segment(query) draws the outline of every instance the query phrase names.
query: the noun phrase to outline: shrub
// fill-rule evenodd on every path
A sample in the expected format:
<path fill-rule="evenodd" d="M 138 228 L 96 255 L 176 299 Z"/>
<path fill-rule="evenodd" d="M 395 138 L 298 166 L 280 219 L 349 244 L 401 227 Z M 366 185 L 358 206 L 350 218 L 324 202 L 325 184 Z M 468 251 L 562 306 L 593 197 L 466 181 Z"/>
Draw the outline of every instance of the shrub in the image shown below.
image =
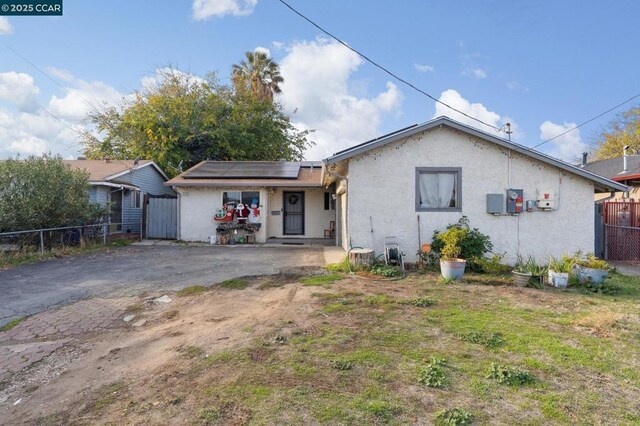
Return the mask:
<path fill-rule="evenodd" d="M 381 263 L 377 263 L 368 271 L 372 274 L 381 276 L 389 278 L 399 276 L 403 274 L 396 266 L 388 265 Z"/>
<path fill-rule="evenodd" d="M 350 265 L 347 257 L 345 256 L 343 260 L 341 262 L 327 265 L 326 268 L 328 271 L 335 272 L 349 273 L 353 269 L 351 265 Z"/>
<path fill-rule="evenodd" d="M 567 254 L 565 254 L 559 259 L 552 256 L 549 257 L 549 261 L 548 268 L 553 271 L 557 273 L 570 273 L 573 267 L 576 263 L 576 256 L 570 256 Z"/>
<path fill-rule="evenodd" d="M 575 263 L 583 267 L 601 270 L 610 270 L 611 266 L 605 261 L 596 257 L 594 253 L 588 253 L 583 257 L 579 251 L 575 256 L 576 260 Z"/>
<path fill-rule="evenodd" d="M 511 270 L 510 266 L 502 263 L 502 261 L 507 253 L 495 253 L 490 257 L 485 257 L 475 258 L 471 260 L 476 263 L 481 272 L 492 274 L 506 274 Z"/>
<path fill-rule="evenodd" d="M 435 426 L 467 426 L 472 424 L 474 420 L 473 414 L 466 410 L 462 408 L 454 408 L 452 409 L 444 410 L 439 412 L 436 416 Z"/>
<path fill-rule="evenodd" d="M 476 228 L 470 228 L 468 218 L 464 215 L 457 223 L 448 225 L 447 230 L 454 228 L 462 229 L 466 230 L 459 243 L 460 249 L 459 257 L 467 260 L 467 268 L 471 271 L 478 271 L 480 266 L 473 260 L 481 258 L 488 252 L 492 250 L 493 246 L 488 235 L 483 234 Z M 441 236 L 442 232 L 434 231 L 432 244 L 432 249 L 440 254 L 444 257 L 442 253 L 445 244 Z"/>
<path fill-rule="evenodd" d="M 504 384 L 510 386 L 519 386 L 533 383 L 535 380 L 534 376 L 526 370 L 514 367 L 503 366 L 496 363 L 492 363 L 489 371 L 486 377 L 490 379 L 495 379 L 500 384 Z"/>

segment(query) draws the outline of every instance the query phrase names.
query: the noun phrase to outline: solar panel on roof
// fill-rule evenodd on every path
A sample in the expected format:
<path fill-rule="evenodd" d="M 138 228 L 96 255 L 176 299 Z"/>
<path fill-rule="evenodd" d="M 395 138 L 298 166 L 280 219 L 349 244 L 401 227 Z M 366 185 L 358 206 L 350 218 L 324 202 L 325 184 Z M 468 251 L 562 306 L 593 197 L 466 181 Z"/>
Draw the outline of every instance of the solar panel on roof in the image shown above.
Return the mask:
<path fill-rule="evenodd" d="M 254 179 L 258 178 L 269 179 L 297 179 L 301 163 L 295 162 L 229 162 L 208 161 L 194 169 L 185 173 L 182 178 L 189 179 Z"/>

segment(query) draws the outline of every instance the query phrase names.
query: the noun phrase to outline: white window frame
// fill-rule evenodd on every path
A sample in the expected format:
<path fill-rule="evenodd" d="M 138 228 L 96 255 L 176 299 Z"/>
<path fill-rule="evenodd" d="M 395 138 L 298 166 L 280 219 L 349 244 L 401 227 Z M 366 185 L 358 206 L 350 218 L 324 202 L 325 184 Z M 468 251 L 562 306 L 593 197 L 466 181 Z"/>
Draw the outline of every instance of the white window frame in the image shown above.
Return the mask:
<path fill-rule="evenodd" d="M 142 207 L 142 202 L 143 192 L 140 190 L 131 190 L 130 193 L 130 207 L 133 209 L 141 209 Z"/>
<path fill-rule="evenodd" d="M 462 168 L 458 167 L 415 167 L 415 208 L 416 212 L 458 212 L 462 211 Z M 421 201 L 420 188 L 420 175 L 430 173 L 436 174 L 439 173 L 455 173 L 456 177 L 455 188 L 455 207 L 422 207 L 420 201 Z"/>

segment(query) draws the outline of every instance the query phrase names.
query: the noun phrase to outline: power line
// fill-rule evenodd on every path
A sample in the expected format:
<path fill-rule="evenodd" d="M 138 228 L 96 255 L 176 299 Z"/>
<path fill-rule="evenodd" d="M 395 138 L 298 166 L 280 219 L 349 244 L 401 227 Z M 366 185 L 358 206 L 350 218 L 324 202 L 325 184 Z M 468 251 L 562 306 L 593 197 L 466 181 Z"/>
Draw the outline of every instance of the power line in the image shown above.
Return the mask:
<path fill-rule="evenodd" d="M 485 122 L 462 111 L 436 98 L 427 92 L 421 89 L 368 57 L 356 49 L 351 47 L 346 43 L 297 10 L 285 1 L 283 0 L 277 0 L 297 15 L 308 22 L 322 32 L 361 57 L 365 60 L 395 79 L 427 97 L 432 100 L 466 117 L 491 128 L 498 132 L 502 131 L 502 129 Z"/>
<path fill-rule="evenodd" d="M 590 119 L 581 123 L 578 125 L 555 136 L 536 145 L 529 149 L 534 149 L 548 142 L 552 141 L 585 125 L 603 116 L 625 104 L 639 97 L 640 97 L 640 92 L 630 98 L 605 111 Z"/>

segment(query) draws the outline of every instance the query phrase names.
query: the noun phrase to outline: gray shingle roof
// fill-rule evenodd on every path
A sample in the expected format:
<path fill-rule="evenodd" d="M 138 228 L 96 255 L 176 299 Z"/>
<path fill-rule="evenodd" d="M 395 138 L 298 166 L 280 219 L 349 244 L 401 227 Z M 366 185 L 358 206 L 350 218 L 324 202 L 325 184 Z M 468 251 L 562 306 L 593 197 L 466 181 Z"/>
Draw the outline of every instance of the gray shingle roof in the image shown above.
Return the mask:
<path fill-rule="evenodd" d="M 597 161 L 587 164 L 584 169 L 610 179 L 624 177 L 622 176 L 640 174 L 640 155 L 629 155 L 627 158 L 627 172 L 623 173 L 624 166 L 623 165 L 623 157 L 619 157 L 611 159 Z"/>

